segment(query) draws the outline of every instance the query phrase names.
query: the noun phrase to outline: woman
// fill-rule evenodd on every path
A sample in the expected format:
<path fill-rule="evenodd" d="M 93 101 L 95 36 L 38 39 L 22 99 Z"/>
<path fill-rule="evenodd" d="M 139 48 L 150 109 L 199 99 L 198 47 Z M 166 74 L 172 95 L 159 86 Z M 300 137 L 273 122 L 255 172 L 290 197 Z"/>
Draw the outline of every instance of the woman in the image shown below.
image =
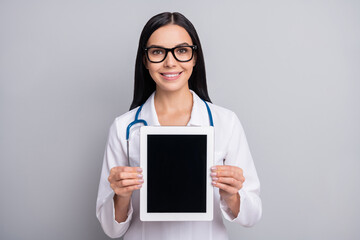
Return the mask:
<path fill-rule="evenodd" d="M 134 98 L 129 111 L 116 119 L 110 128 L 109 137 L 105 153 L 97 202 L 97 216 L 105 233 L 111 237 L 123 237 L 128 239 L 228 239 L 227 233 L 222 221 L 222 216 L 229 221 L 236 222 L 244 226 L 253 226 L 261 217 L 262 207 L 259 195 L 260 185 L 243 129 L 236 115 L 232 112 L 211 103 L 207 90 L 204 61 L 200 42 L 195 29 L 189 20 L 179 13 L 172 13 L 166 12 L 157 15 L 150 19 L 141 33 L 135 68 L 135 77 Z M 139 125 L 132 128 L 130 136 L 129 163 L 127 157 L 126 128 L 134 119 L 139 106 L 143 105 L 139 118 L 145 119 L 149 125 L 208 126 L 209 122 L 206 106 L 202 100 L 207 101 L 213 116 L 215 132 L 215 165 L 211 168 L 212 173 L 213 187 L 220 189 L 214 192 L 214 220 L 207 222 L 142 222 L 139 218 L 139 190 L 144 182 L 139 165 Z"/>

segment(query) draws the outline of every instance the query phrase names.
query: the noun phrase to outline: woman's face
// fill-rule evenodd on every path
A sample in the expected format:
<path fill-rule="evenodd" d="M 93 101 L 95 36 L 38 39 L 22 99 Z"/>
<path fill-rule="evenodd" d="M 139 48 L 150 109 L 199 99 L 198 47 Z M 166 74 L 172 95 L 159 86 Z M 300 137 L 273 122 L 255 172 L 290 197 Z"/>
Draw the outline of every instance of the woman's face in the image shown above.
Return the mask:
<path fill-rule="evenodd" d="M 144 61 L 145 65 L 149 72 L 152 78 L 155 82 L 157 86 L 157 90 L 167 91 L 170 92 L 188 89 L 188 81 L 191 75 L 196 62 L 196 57 L 195 52 L 193 59 L 188 62 L 180 62 L 175 59 L 171 52 L 168 52 L 165 60 L 159 63 L 153 63 L 149 61 L 145 56 Z M 172 48 L 176 46 L 183 45 L 193 45 L 193 43 L 190 36 L 184 28 L 177 25 L 166 25 L 154 31 L 148 40 L 146 47 L 157 46 L 167 48 Z"/>

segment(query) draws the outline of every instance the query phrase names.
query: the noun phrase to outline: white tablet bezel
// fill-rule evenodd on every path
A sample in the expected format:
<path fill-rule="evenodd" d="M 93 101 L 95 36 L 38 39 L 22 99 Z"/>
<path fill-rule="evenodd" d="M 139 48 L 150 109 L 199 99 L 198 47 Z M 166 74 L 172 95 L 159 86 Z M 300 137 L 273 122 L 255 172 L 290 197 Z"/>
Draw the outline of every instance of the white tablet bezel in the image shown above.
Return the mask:
<path fill-rule="evenodd" d="M 212 180 L 210 174 L 211 173 L 210 169 L 213 165 L 214 157 L 214 131 L 213 127 L 200 127 L 178 126 L 144 126 L 140 128 L 140 166 L 143 170 L 143 176 L 144 182 L 142 187 L 140 190 L 140 220 L 143 221 L 209 221 L 213 220 L 213 191 Z M 162 135 L 166 134 L 173 135 L 207 135 L 207 167 L 206 200 L 206 213 L 148 213 L 147 210 L 147 134 L 155 135 L 157 134 Z"/>

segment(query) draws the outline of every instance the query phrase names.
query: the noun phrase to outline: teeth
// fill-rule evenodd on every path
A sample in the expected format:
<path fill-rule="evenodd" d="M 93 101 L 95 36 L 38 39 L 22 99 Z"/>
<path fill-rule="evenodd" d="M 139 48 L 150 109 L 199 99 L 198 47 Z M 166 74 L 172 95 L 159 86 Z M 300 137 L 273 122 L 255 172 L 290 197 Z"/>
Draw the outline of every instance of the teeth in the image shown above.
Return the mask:
<path fill-rule="evenodd" d="M 164 76 L 169 77 L 174 77 L 179 75 L 180 73 L 176 74 L 163 74 Z"/>

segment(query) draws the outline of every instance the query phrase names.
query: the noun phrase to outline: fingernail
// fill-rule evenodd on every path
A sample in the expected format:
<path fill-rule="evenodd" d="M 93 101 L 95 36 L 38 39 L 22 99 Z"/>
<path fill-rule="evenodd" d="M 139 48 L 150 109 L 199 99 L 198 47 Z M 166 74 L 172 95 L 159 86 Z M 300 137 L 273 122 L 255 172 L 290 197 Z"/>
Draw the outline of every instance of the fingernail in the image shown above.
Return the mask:
<path fill-rule="evenodd" d="M 212 172 L 213 171 L 217 170 L 217 168 L 215 167 L 211 167 Z"/>
<path fill-rule="evenodd" d="M 218 175 L 217 174 L 216 172 L 213 172 L 209 175 L 214 176 Z"/>
<path fill-rule="evenodd" d="M 138 178 L 142 178 L 144 176 L 142 174 L 138 174 L 137 176 Z"/>
<path fill-rule="evenodd" d="M 138 181 L 139 183 L 143 183 L 145 181 L 143 179 L 139 179 Z"/>
<path fill-rule="evenodd" d="M 137 172 L 142 172 L 142 169 L 141 168 L 137 168 Z"/>
<path fill-rule="evenodd" d="M 141 188 L 143 186 L 141 185 L 137 185 L 138 188 Z"/>
<path fill-rule="evenodd" d="M 211 183 L 214 185 L 216 185 L 216 182 L 214 181 Z"/>
<path fill-rule="evenodd" d="M 217 181 L 219 179 L 217 177 L 213 177 L 212 179 L 213 181 Z"/>

